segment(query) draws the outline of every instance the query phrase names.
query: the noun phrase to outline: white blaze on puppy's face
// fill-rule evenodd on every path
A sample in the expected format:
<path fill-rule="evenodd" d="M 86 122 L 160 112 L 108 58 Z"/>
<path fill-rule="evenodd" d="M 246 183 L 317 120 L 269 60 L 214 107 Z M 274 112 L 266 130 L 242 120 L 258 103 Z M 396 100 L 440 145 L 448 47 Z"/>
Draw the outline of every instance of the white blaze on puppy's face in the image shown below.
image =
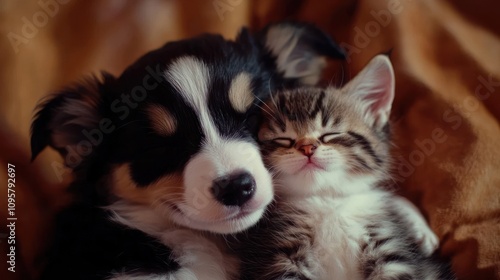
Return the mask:
<path fill-rule="evenodd" d="M 229 94 L 229 99 L 233 107 L 237 112 L 242 113 L 246 112 L 254 101 L 254 95 L 251 89 L 251 82 L 252 82 L 250 74 L 245 72 L 241 72 L 235 77 L 231 83 Z"/>
<path fill-rule="evenodd" d="M 183 172 L 184 188 L 183 199 L 178 201 L 175 206 L 180 210 L 171 217 L 178 223 L 193 228 L 222 233 L 229 233 L 244 230 L 257 222 L 272 199 L 273 193 L 270 173 L 265 169 L 258 147 L 254 144 L 244 140 L 228 139 L 220 134 L 210 113 L 208 104 L 210 75 L 209 70 L 205 63 L 193 57 L 181 57 L 172 63 L 164 73 L 167 80 L 193 109 L 198 117 L 204 137 L 199 153 L 195 154 L 188 162 Z M 213 180 L 241 171 L 249 173 L 255 181 L 255 193 L 249 201 L 241 206 L 227 206 L 217 201 L 212 192 Z M 244 112 L 252 102 L 250 87 L 250 76 L 246 73 L 240 73 L 233 81 L 228 94 L 232 105 L 237 111 Z"/>
<path fill-rule="evenodd" d="M 193 57 L 182 57 L 173 62 L 165 72 L 165 77 L 180 94 L 189 105 L 194 109 L 198 116 L 202 129 L 207 141 L 217 141 L 220 137 L 220 136 L 210 115 L 208 108 L 208 89 L 210 78 L 209 70 L 205 63 Z"/>

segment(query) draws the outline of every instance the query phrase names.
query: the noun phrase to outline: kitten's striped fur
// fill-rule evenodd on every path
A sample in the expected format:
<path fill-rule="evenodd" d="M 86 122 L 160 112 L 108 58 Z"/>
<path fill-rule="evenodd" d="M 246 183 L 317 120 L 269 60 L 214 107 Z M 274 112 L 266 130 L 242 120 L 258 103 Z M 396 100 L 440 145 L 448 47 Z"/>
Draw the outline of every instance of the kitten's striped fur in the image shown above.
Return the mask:
<path fill-rule="evenodd" d="M 257 226 L 237 237 L 242 260 L 242 279 L 334 279 L 339 280 L 374 279 L 453 279 L 443 266 L 430 257 L 437 244 L 437 239 L 418 212 L 406 201 L 387 190 L 390 164 L 389 150 L 390 146 L 388 119 L 394 92 L 392 66 L 387 58 L 378 56 L 357 77 L 343 88 L 303 88 L 277 93 L 263 106 L 264 120 L 258 135 L 266 162 L 275 175 L 276 202 Z"/>

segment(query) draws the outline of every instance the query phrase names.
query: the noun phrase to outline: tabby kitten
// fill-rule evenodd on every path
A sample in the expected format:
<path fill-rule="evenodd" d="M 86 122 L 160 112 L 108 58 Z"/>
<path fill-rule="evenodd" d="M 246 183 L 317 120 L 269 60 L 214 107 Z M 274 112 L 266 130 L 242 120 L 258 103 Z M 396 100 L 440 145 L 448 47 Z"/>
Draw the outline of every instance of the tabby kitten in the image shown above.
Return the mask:
<path fill-rule="evenodd" d="M 266 162 L 275 175 L 276 202 L 257 226 L 238 236 L 238 250 L 242 260 L 241 271 L 242 279 L 409 279 L 450 279 L 449 274 L 430 257 L 437 245 L 437 238 L 413 205 L 387 190 L 390 164 L 389 150 L 390 146 L 388 121 L 394 94 L 394 75 L 389 59 L 382 55 L 374 58 L 364 70 L 343 88 L 303 88 L 277 93 L 270 101 L 263 105 L 264 121 L 258 135 Z"/>

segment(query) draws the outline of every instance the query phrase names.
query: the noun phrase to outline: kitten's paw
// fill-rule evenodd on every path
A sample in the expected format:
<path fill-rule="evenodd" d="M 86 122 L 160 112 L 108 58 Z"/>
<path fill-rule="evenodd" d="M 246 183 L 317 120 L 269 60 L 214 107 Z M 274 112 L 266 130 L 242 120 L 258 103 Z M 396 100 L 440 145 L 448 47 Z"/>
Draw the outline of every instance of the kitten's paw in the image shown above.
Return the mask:
<path fill-rule="evenodd" d="M 439 244 L 439 240 L 436 234 L 432 230 L 418 208 L 412 203 L 408 200 L 402 197 L 396 197 L 393 201 L 406 218 L 412 228 L 413 236 L 420 247 L 421 252 L 426 256 L 432 255 L 434 251 L 438 248 Z"/>
<path fill-rule="evenodd" d="M 415 232 L 415 237 L 418 245 L 420 246 L 420 250 L 422 251 L 425 256 L 429 256 L 433 254 L 435 250 L 439 247 L 439 240 L 437 236 L 427 225 L 428 224 L 419 224 L 421 225 L 416 224 L 415 226 L 414 224 Z"/>

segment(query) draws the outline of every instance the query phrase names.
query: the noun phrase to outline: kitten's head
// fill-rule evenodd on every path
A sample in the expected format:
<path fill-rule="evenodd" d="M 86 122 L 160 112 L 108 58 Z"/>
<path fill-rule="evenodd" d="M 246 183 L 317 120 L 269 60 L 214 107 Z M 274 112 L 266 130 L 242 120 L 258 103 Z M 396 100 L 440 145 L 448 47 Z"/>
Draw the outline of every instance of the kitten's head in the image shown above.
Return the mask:
<path fill-rule="evenodd" d="M 394 74 L 389 60 L 386 56 L 380 55 L 372 60 L 355 78 L 342 88 L 301 88 L 277 93 L 263 106 L 264 120 L 258 135 L 266 161 L 277 179 L 277 191 L 283 195 L 293 195 L 306 196 L 320 193 L 324 190 L 338 195 L 361 192 L 370 188 L 387 174 L 390 141 L 388 121 L 394 94 Z"/>

